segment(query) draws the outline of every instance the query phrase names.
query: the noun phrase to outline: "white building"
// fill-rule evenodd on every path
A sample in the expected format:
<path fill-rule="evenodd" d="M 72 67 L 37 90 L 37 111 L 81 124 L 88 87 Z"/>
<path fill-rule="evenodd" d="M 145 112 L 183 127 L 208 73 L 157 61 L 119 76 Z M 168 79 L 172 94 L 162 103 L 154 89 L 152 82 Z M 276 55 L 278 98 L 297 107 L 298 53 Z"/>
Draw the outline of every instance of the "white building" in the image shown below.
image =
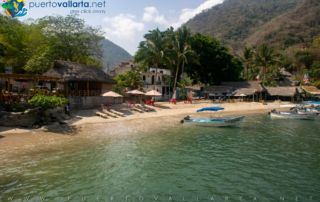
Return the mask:
<path fill-rule="evenodd" d="M 169 88 L 169 82 L 171 75 L 171 71 L 167 69 L 157 69 L 157 73 L 156 71 L 156 68 L 149 68 L 149 70 L 147 72 L 143 73 L 142 78 L 144 83 L 144 87 L 143 88 L 145 92 L 152 90 L 156 90 L 163 95 L 158 99 L 169 99 L 170 97 L 170 93 L 172 89 Z"/>

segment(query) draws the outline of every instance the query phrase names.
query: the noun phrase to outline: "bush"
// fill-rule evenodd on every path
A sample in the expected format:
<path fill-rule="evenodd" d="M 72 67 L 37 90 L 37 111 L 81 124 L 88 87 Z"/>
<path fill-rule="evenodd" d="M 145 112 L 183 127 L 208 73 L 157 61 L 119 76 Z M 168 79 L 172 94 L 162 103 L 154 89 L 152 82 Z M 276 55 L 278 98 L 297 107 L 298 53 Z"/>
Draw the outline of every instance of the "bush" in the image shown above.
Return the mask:
<path fill-rule="evenodd" d="M 35 107 L 39 107 L 43 109 L 55 108 L 56 107 L 62 106 L 68 103 L 68 101 L 67 99 L 63 97 L 51 96 L 39 94 L 38 94 L 34 96 L 27 102 L 31 105 Z"/>
<path fill-rule="evenodd" d="M 319 89 L 320 89 L 320 81 L 316 81 L 312 83 L 313 85 Z"/>

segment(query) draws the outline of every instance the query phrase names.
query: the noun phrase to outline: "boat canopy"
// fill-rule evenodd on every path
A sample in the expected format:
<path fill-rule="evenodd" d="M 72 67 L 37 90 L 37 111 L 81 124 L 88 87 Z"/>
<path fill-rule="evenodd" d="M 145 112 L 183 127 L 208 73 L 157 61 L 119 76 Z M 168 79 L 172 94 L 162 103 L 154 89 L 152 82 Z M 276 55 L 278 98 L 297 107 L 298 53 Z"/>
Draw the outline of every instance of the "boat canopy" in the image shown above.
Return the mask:
<path fill-rule="evenodd" d="M 311 104 L 316 105 L 320 105 L 320 101 L 307 101 L 303 103 L 306 104 Z"/>
<path fill-rule="evenodd" d="M 197 111 L 197 112 L 210 111 L 217 111 L 224 110 L 224 108 L 223 107 L 213 106 L 215 107 L 210 107 L 202 108 L 198 110 Z"/>

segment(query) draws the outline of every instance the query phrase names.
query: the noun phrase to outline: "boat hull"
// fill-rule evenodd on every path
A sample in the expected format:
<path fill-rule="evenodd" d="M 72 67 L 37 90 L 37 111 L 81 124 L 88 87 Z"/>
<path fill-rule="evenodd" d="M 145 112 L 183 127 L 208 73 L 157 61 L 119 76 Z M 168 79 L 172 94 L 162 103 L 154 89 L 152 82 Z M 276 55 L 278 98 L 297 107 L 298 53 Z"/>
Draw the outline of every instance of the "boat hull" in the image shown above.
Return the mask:
<path fill-rule="evenodd" d="M 270 116 L 271 118 L 280 119 L 289 119 L 306 120 L 311 120 L 316 119 L 314 118 L 318 115 L 314 114 L 301 114 L 297 113 L 283 112 L 270 112 Z"/>
<path fill-rule="evenodd" d="M 189 124 L 201 126 L 211 126 L 220 127 L 235 126 L 239 124 L 244 118 L 244 116 L 241 116 L 237 117 L 228 117 L 222 118 L 218 117 L 208 118 L 196 118 L 184 119 L 183 118 L 182 123 L 187 124 Z"/>

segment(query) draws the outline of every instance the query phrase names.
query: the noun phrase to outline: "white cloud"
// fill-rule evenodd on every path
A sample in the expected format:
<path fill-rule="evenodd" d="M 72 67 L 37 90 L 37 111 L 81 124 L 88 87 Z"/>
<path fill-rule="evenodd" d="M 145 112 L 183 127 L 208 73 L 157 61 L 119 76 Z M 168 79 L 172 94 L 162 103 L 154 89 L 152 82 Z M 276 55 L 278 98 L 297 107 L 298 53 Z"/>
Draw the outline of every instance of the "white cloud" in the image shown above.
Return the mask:
<path fill-rule="evenodd" d="M 167 26 L 169 24 L 165 17 L 162 15 L 160 15 L 158 9 L 156 7 L 150 6 L 151 7 L 146 7 L 144 8 L 144 12 L 142 20 L 145 22 L 150 23 L 155 23 L 160 25 Z"/>
<path fill-rule="evenodd" d="M 176 28 L 180 27 L 181 25 L 185 23 L 192 18 L 204 11 L 211 8 L 216 5 L 219 4 L 223 3 L 224 0 L 207 0 L 201 4 L 197 7 L 193 9 L 189 8 L 182 9 L 181 13 L 177 22 L 172 24 L 173 27 Z"/>
<path fill-rule="evenodd" d="M 127 50 L 132 54 L 136 51 L 137 43 L 137 39 L 141 37 L 144 33 L 145 27 L 144 23 L 138 21 L 134 15 L 126 14 L 121 14 L 112 17 L 108 17 L 104 18 L 104 29 L 106 37 L 107 38 L 119 45 Z"/>
<path fill-rule="evenodd" d="M 117 37 L 125 39 L 129 39 L 138 32 L 142 32 L 144 29 L 144 24 L 141 22 L 137 21 L 135 16 L 128 14 L 120 14 L 118 15 L 110 18 L 108 17 L 104 18 L 104 22 L 105 21 L 107 25 L 105 29 L 107 35 L 117 36 Z"/>

